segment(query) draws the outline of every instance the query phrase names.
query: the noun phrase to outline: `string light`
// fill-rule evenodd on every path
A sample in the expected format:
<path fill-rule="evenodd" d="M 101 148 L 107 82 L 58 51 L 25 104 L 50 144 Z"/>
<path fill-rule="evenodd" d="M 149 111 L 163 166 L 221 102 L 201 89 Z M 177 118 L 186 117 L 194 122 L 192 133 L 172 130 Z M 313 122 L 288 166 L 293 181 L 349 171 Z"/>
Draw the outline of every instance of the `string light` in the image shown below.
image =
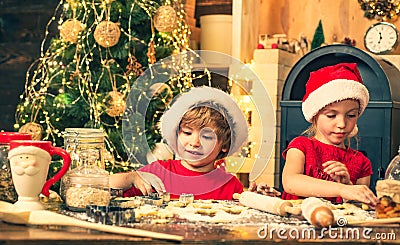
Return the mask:
<path fill-rule="evenodd" d="M 177 0 L 168 0 L 160 5 L 158 1 L 146 0 L 136 0 L 123 2 L 110 0 L 61 0 L 56 8 L 52 17 L 46 26 L 45 35 L 41 45 L 40 56 L 29 68 L 26 75 L 26 85 L 24 93 L 20 97 L 22 102 L 17 106 L 15 128 L 18 129 L 30 122 L 40 123 L 43 128 L 43 140 L 50 140 L 58 144 L 62 143 L 61 138 L 63 129 L 70 123 L 74 125 L 79 125 L 79 120 L 87 120 L 83 126 L 88 127 L 104 128 L 106 135 L 106 143 L 108 150 L 114 158 L 110 160 L 113 168 L 115 164 L 126 167 L 124 152 L 117 152 L 116 141 L 122 143 L 123 137 L 120 132 L 121 126 L 121 116 L 105 117 L 105 96 L 114 89 L 125 97 L 129 94 L 136 79 L 141 72 L 133 68 L 127 72 L 126 65 L 128 61 L 120 57 L 138 58 L 138 50 L 154 45 L 149 55 L 154 58 L 158 55 L 157 50 L 161 50 L 166 47 L 172 48 L 172 53 L 179 53 L 188 49 L 190 30 L 185 20 L 185 16 L 181 2 Z M 93 34 L 99 24 L 104 21 L 110 21 L 117 24 L 121 34 L 118 38 L 117 47 L 103 47 L 93 39 Z M 166 33 L 158 33 L 152 26 L 153 16 L 158 8 L 165 5 L 172 6 L 176 12 L 176 27 L 173 31 Z M 68 34 L 68 28 L 74 31 L 74 39 L 51 35 L 52 26 L 57 25 L 58 31 L 69 20 L 77 20 L 81 25 L 82 29 L 74 29 L 75 25 L 63 27 Z M 137 35 L 141 31 L 134 29 L 138 21 L 149 22 L 148 28 L 152 30 L 151 37 Z M 178 74 L 177 78 L 171 79 L 171 83 L 176 83 L 185 88 L 192 86 L 186 74 Z M 136 60 L 136 69 L 146 69 L 147 65 L 143 60 Z M 66 121 L 71 112 L 79 115 L 75 122 Z M 134 16 L 141 12 L 147 13 L 147 19 L 137 20 Z M 124 104 L 119 98 L 111 104 L 118 106 Z M 155 111 L 154 121 L 158 119 L 162 111 Z M 145 134 L 145 130 L 138 127 L 138 136 Z M 143 89 L 150 84 L 137 85 L 137 89 Z M 168 103 L 167 97 L 161 97 L 160 102 Z M 116 135 L 108 135 L 112 130 Z M 141 150 L 136 145 L 135 150 Z M 65 97 L 58 96 L 66 93 Z M 183 80 L 183 85 L 179 84 Z"/>

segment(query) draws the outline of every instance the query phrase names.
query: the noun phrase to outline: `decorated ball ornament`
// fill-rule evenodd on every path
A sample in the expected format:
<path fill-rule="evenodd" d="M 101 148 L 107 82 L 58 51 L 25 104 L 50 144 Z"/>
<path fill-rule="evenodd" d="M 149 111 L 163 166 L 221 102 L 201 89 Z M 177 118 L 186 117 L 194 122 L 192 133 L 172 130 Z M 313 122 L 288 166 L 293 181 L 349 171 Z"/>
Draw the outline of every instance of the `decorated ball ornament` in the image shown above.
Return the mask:
<path fill-rule="evenodd" d="M 114 46 L 118 43 L 120 36 L 121 32 L 118 24 L 115 23 L 110 21 L 101 21 L 97 26 L 94 33 L 94 37 L 97 43 L 101 46 L 106 48 Z"/>
<path fill-rule="evenodd" d="M 62 24 L 59 29 L 60 31 L 60 36 L 62 39 L 63 40 L 67 42 L 77 43 L 78 37 L 79 37 L 79 33 L 84 29 L 84 25 L 78 20 L 74 19 L 69 19 Z"/>
<path fill-rule="evenodd" d="M 157 9 L 155 14 L 154 17 L 154 25 L 156 29 L 160 32 L 171 32 L 175 29 L 177 20 L 177 16 L 176 12 L 173 7 L 169 6 L 162 6 Z"/>
<path fill-rule="evenodd" d="M 116 91 L 112 91 L 108 93 L 108 94 L 105 98 L 106 111 L 107 115 L 111 116 L 112 117 L 117 117 L 122 116 L 123 113 L 126 107 L 126 105 L 125 96 L 120 92 Z"/>
<path fill-rule="evenodd" d="M 31 122 L 28 123 L 22 126 L 19 130 L 20 133 L 26 133 L 31 134 L 32 138 L 32 140 L 41 140 L 43 130 L 41 125 L 37 123 Z"/>
<path fill-rule="evenodd" d="M 263 44 L 259 43 L 258 45 L 257 43 L 257 49 L 264 49 L 265 48 Z"/>

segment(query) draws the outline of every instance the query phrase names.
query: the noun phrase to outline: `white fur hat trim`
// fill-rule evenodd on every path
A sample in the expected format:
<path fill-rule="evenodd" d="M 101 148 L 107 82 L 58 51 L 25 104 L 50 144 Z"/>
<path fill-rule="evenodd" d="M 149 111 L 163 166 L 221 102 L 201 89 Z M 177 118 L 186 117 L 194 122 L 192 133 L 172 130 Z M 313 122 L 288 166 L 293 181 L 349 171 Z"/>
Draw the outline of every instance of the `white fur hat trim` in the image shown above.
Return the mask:
<path fill-rule="evenodd" d="M 13 157 L 18 155 L 25 154 L 35 155 L 49 161 L 51 160 L 51 155 L 46 151 L 38 147 L 32 146 L 19 146 L 9 151 L 8 157 L 9 159 Z"/>
<path fill-rule="evenodd" d="M 231 145 L 228 154 L 228 156 L 239 150 L 248 138 L 248 127 L 247 122 L 242 111 L 232 97 L 223 91 L 222 90 L 206 86 L 194 87 L 188 92 L 182 94 L 175 98 L 167 112 L 166 110 L 160 120 L 161 126 L 161 133 L 164 139 L 171 148 L 177 153 L 177 136 L 181 119 L 188 110 L 192 108 L 205 105 L 217 110 L 221 113 L 226 116 L 231 129 L 231 136 L 232 134 Z M 224 111 L 220 111 L 222 107 Z"/>
<path fill-rule="evenodd" d="M 308 97 L 302 104 L 302 108 L 303 114 L 305 118 L 308 122 L 311 122 L 313 117 L 323 108 L 329 104 L 347 99 L 355 99 L 359 101 L 360 105 L 360 115 L 362 114 L 366 107 L 369 101 L 369 93 L 366 87 L 362 83 L 350 80 L 342 79 L 336 79 L 324 84 L 312 92 Z"/>

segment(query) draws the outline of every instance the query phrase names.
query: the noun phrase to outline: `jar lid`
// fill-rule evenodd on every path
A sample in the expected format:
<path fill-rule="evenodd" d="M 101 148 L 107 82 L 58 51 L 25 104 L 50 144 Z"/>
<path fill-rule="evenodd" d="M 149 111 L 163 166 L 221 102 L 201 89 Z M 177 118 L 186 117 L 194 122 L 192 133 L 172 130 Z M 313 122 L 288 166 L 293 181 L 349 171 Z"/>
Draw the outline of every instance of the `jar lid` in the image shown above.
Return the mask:
<path fill-rule="evenodd" d="M 26 133 L 12 132 L 0 132 L 0 143 L 9 143 L 13 140 L 32 140 L 32 138 L 31 134 Z"/>
<path fill-rule="evenodd" d="M 93 143 L 97 143 L 104 144 L 105 137 L 105 133 L 102 129 L 88 128 L 66 128 L 64 132 L 64 138 L 66 142 L 66 145 L 70 142 Z"/>
<path fill-rule="evenodd" d="M 96 137 L 103 136 L 105 135 L 103 130 L 102 129 L 90 128 L 66 128 L 64 133 L 66 134 L 64 135 L 79 137 Z"/>

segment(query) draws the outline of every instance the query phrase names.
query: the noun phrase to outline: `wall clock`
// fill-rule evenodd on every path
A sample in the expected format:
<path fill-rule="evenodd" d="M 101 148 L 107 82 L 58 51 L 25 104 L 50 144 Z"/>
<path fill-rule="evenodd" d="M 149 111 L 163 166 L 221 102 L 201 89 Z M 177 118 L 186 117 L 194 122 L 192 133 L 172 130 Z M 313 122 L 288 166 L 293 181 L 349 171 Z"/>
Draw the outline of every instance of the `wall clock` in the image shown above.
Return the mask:
<path fill-rule="evenodd" d="M 376 54 L 387 54 L 397 48 L 398 42 L 398 31 L 394 25 L 386 22 L 380 22 L 373 25 L 368 28 L 364 37 L 364 44 L 366 49 L 370 52 Z"/>

